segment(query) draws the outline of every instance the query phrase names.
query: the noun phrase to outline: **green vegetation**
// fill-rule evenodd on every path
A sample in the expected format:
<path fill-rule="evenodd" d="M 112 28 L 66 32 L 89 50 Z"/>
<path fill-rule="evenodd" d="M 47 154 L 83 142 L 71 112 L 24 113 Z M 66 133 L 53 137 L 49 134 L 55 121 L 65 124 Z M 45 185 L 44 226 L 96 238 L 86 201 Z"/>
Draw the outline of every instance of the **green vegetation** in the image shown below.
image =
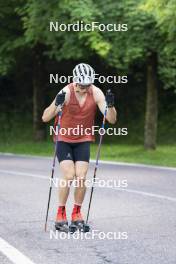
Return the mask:
<path fill-rule="evenodd" d="M 41 118 L 43 111 L 51 102 L 58 92 L 66 84 L 49 84 L 49 73 L 56 73 L 67 76 L 72 74 L 74 65 L 81 62 L 90 63 L 99 75 L 128 76 L 128 84 L 107 84 L 95 83 L 105 92 L 109 87 L 113 90 L 115 97 L 115 106 L 118 110 L 119 122 L 116 126 L 128 128 L 129 133 L 128 137 L 109 138 L 105 139 L 106 144 L 103 145 L 102 158 L 123 161 L 138 162 L 174 166 L 175 148 L 176 114 L 175 109 L 176 91 L 176 47 L 175 43 L 176 35 L 175 27 L 176 1 L 172 0 L 121 0 L 117 1 L 111 0 L 103 1 L 83 0 L 53 0 L 46 2 L 39 0 L 6 0 L 0 4 L 0 17 L 1 21 L 0 38 L 0 151 L 40 155 L 52 155 L 52 145 L 48 137 L 47 126 L 41 122 Z M 129 31 L 102 31 L 96 30 L 91 32 L 81 31 L 77 32 L 67 31 L 49 32 L 49 21 L 67 24 L 82 21 L 87 24 L 96 21 L 105 24 L 127 24 Z M 95 157 L 95 147 L 92 146 L 92 157 Z M 95 120 L 100 123 L 102 119 L 101 115 Z M 157 151 L 147 151 L 151 149 Z"/>
<path fill-rule="evenodd" d="M 176 167 L 176 162 L 175 155 L 176 151 L 175 136 L 175 126 L 167 115 L 165 115 L 159 124 L 158 146 L 156 150 L 150 150 L 146 151 L 143 146 L 143 121 L 138 119 L 134 125 L 134 121 L 128 122 L 128 136 L 104 136 L 101 151 L 101 159 L 106 160 L 147 164 Z M 1 115 L 1 123 L 4 123 L 3 129 L 0 130 L 0 152 L 6 152 L 18 154 L 48 156 L 52 156 L 54 151 L 54 145 L 52 139 L 49 135 L 49 125 L 47 128 L 47 140 L 37 142 L 33 140 L 33 134 L 32 121 L 29 117 L 21 121 L 21 116 L 14 114 L 12 118 L 9 121 L 8 115 Z M 95 160 L 97 148 L 98 138 L 96 136 L 96 143 L 91 145 L 91 158 Z M 125 124 L 118 124 L 119 127 L 126 127 Z M 52 125 L 53 122 L 49 123 Z"/>
<path fill-rule="evenodd" d="M 176 167 L 176 161 L 175 157 L 176 149 L 176 144 L 171 146 L 166 146 L 164 145 L 158 146 L 157 150 L 153 151 L 154 150 L 145 151 L 142 145 L 135 145 L 115 144 L 117 145 L 111 144 L 103 144 L 101 150 L 101 154 L 100 159 L 105 160 L 109 160 L 119 162 L 141 163 L 144 164 L 156 165 Z M 41 142 L 43 143 L 37 142 L 37 143 L 32 141 L 22 142 L 16 143 L 15 141 L 8 144 L 5 143 L 0 145 L 0 152 L 5 152 L 18 154 L 35 155 L 48 156 L 52 156 L 54 151 L 54 145 L 51 141 L 45 142 Z M 97 144 L 91 144 L 91 158 L 94 159 L 96 158 Z"/>

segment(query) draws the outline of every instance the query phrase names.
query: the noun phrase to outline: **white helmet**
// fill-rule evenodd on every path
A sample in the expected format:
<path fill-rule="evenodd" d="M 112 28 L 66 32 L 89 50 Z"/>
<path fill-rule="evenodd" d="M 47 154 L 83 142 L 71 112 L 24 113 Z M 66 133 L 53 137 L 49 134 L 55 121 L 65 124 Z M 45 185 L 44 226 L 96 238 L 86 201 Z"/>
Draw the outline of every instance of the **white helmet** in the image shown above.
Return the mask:
<path fill-rule="evenodd" d="M 74 69 L 73 70 L 73 80 L 74 82 L 84 86 L 89 85 L 93 83 L 94 83 L 95 76 L 95 72 L 93 68 L 89 65 L 84 63 L 79 63 L 81 64 L 76 65 Z"/>

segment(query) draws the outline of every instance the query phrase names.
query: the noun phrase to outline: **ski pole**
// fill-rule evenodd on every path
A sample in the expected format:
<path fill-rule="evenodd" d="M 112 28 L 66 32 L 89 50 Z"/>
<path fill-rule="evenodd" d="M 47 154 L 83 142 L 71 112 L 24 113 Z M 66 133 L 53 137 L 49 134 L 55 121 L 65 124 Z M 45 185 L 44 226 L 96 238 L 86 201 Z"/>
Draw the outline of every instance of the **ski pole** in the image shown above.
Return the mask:
<path fill-rule="evenodd" d="M 52 184 L 54 175 L 55 163 L 57 151 L 57 144 L 58 140 L 56 140 L 55 147 L 54 155 L 53 160 L 52 169 L 50 181 L 51 181 L 50 183 L 49 194 L 47 208 L 45 223 L 45 233 L 47 230 L 48 214 L 49 212 L 50 203 L 52 188 Z M 58 113 L 58 133 L 59 133 L 61 121 L 62 111 L 62 105 Z"/>
<path fill-rule="evenodd" d="M 94 170 L 93 183 L 92 185 L 90 197 L 88 209 L 86 221 L 86 225 L 88 222 L 89 215 L 92 199 L 94 187 L 94 184 L 96 176 L 96 174 L 98 167 L 99 160 L 100 154 L 100 150 L 102 142 L 103 136 L 103 134 L 100 134 L 100 136 L 98 148 L 96 158 L 95 168 Z M 102 124 L 101 129 L 104 129 L 105 124 L 106 120 L 107 110 L 108 109 L 107 102 L 106 104 L 103 120 Z"/>

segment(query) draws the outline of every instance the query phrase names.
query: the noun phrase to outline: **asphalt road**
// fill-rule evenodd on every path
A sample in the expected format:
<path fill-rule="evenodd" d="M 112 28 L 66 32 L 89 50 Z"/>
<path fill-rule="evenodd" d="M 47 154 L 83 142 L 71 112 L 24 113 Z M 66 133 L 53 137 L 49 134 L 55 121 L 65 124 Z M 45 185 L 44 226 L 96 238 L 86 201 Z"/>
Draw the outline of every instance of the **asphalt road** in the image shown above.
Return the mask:
<path fill-rule="evenodd" d="M 76 233 L 75 237 L 67 235 L 60 237 L 57 233 L 53 232 L 53 223 L 55 219 L 57 204 L 57 190 L 54 186 L 52 196 L 47 233 L 44 232 L 44 224 L 49 185 L 49 179 L 51 172 L 52 159 L 14 156 L 8 156 L 0 155 L 0 264 L 16 263 L 23 264 L 31 263 L 40 264 L 73 264 L 78 263 L 101 264 L 105 263 L 122 264 L 176 264 L 176 169 L 165 169 L 143 166 L 132 166 L 105 164 L 100 163 L 97 175 L 98 179 L 111 180 L 115 180 L 117 185 L 112 188 L 106 187 L 99 187 L 95 188 L 90 215 L 91 232 L 87 238 L 84 234 Z M 67 207 L 67 213 L 69 219 L 70 217 L 73 201 L 73 188 L 72 188 Z M 90 188 L 88 188 L 83 209 L 83 214 L 86 215 L 90 192 Z M 92 179 L 94 164 L 90 164 L 88 179 Z M 117 184 L 121 185 L 125 180 L 128 185 L 127 187 L 119 188 Z M 59 177 L 59 167 L 57 163 L 55 176 Z M 113 234 L 113 239 L 108 239 L 108 234 Z M 19 254 L 25 258 L 20 260 L 20 258 Z M 11 246 L 4 245 L 4 241 Z"/>

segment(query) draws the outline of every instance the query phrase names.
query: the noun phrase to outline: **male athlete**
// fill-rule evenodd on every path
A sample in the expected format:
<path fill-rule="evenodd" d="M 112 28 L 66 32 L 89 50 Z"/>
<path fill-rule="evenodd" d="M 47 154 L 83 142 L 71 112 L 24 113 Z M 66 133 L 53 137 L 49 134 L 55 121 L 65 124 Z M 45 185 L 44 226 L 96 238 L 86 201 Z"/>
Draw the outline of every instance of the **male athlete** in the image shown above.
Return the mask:
<path fill-rule="evenodd" d="M 73 78 L 74 82 L 67 85 L 59 92 L 50 106 L 45 109 L 42 118 L 43 122 L 47 122 L 56 116 L 55 123 L 57 122 L 58 114 L 62 104 L 62 109 L 61 128 L 65 128 L 67 132 L 69 128 L 76 128 L 78 125 L 90 132 L 94 124 L 94 119 L 97 105 L 103 115 L 104 115 L 107 102 L 108 109 L 106 118 L 109 123 L 114 124 L 116 121 L 117 114 L 114 105 L 114 97 L 113 93 L 109 93 L 106 98 L 101 90 L 93 84 L 94 82 L 95 72 L 91 66 L 84 63 L 80 63 L 73 69 Z M 81 222 L 85 223 L 81 214 L 81 207 L 85 196 L 86 188 L 84 183 L 88 169 L 90 154 L 90 142 L 94 140 L 94 135 L 90 133 L 81 133 L 77 135 L 70 133 L 64 134 L 59 134 L 57 137 L 57 157 L 59 162 L 62 175 L 62 179 L 68 184 L 59 187 L 59 204 L 55 224 L 56 230 L 62 230 L 62 227 L 68 226 L 68 223 L 66 215 L 66 208 L 65 208 L 69 193 L 69 183 L 75 179 L 77 180 L 77 187 L 75 187 L 74 198 L 74 205 L 71 218 L 73 224 L 77 224 Z"/>

